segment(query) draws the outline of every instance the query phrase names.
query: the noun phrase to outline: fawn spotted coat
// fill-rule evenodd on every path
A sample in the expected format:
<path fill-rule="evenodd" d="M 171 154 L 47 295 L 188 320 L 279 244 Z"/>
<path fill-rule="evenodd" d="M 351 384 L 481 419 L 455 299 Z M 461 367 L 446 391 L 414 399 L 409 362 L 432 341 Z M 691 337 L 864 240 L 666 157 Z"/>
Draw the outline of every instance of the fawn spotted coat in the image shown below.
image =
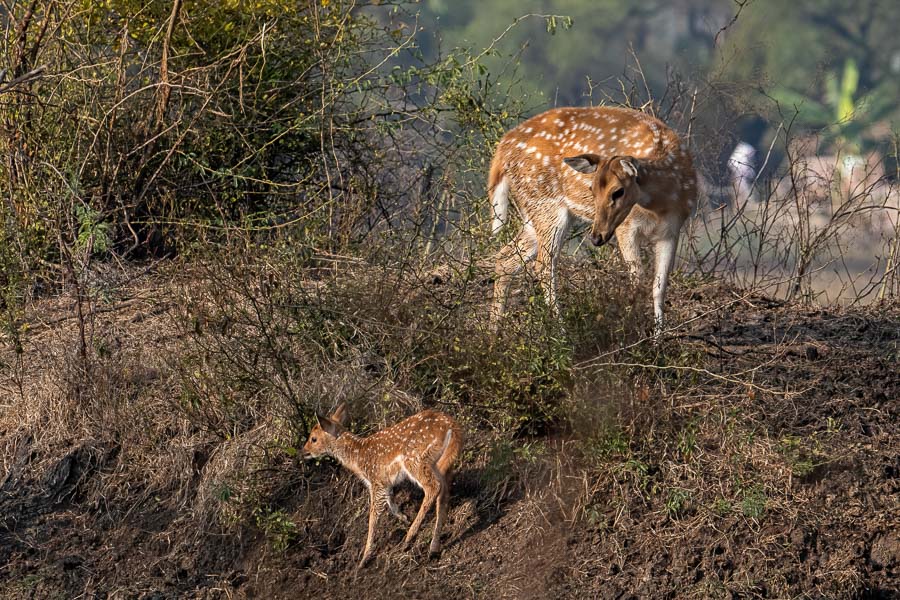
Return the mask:
<path fill-rule="evenodd" d="M 311 432 L 303 450 L 306 457 L 332 456 L 363 480 L 370 493 L 368 532 L 360 567 L 368 561 L 372 554 L 375 527 L 379 516 L 387 509 L 405 523 L 406 517 L 393 502 L 391 496 L 393 486 L 408 478 L 426 493 L 421 506 L 404 539 L 404 546 L 409 545 L 417 533 L 428 510 L 436 502 L 435 528 L 430 547 L 430 553 L 434 554 L 440 551 L 440 532 L 448 510 L 451 469 L 463 446 L 462 429 L 452 417 L 441 412 L 426 410 L 364 438 L 353 435 L 345 429 L 347 415 L 345 406 L 341 404 L 330 417 L 318 416 L 318 424 Z"/>

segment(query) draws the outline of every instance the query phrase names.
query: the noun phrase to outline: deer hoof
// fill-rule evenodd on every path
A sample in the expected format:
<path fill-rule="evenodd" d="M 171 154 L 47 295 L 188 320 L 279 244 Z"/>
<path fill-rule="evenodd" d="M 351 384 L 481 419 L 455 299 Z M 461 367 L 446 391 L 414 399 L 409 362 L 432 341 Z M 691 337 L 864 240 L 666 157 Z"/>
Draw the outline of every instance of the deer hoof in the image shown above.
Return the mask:
<path fill-rule="evenodd" d="M 369 563 L 371 559 L 371 555 L 366 555 L 368 556 L 363 556 L 359 563 L 357 565 L 355 569 L 356 574 L 357 573 L 361 570 Z"/>

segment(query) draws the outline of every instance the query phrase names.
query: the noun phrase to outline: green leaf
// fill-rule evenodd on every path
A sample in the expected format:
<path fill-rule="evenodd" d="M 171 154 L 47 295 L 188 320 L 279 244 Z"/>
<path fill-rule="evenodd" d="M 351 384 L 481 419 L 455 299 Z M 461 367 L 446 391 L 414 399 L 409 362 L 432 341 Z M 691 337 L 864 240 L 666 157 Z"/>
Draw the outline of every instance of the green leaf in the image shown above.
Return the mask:
<path fill-rule="evenodd" d="M 854 115 L 854 96 L 858 88 L 859 76 L 859 71 L 855 61 L 851 58 L 848 58 L 845 63 L 841 84 L 841 89 L 837 111 L 837 118 L 838 122 L 844 122 L 853 119 Z"/>

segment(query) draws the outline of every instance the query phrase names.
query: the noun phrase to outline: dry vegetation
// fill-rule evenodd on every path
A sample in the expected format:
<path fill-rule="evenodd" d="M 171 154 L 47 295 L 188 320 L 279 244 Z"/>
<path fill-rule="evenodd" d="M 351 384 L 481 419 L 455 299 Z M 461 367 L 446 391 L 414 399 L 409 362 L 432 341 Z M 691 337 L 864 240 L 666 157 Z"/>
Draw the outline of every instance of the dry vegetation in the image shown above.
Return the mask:
<path fill-rule="evenodd" d="M 70 296 L 34 305 L 21 354 L 5 352 L 3 441 L 4 596 L 188 594 L 209 597 L 282 597 L 301 589 L 333 595 L 375 585 L 385 597 L 398 593 L 426 597 L 607 597 L 629 592 L 641 595 L 890 597 L 897 569 L 898 383 L 896 376 L 900 315 L 894 308 L 816 309 L 712 284 L 682 281 L 673 300 L 673 320 L 688 323 L 660 345 L 634 344 L 650 326 L 646 312 L 608 263 L 584 272 L 566 265 L 567 333 L 542 319 L 540 303 L 524 303 L 501 340 L 489 340 L 480 313 L 488 287 L 479 280 L 438 282 L 348 261 L 288 276 L 256 260 L 242 266 L 167 264 L 108 288 L 108 297 L 88 309 L 89 368 L 83 368 L 78 351 L 80 332 Z M 335 466 L 301 463 L 295 457 L 309 419 L 306 406 L 329 407 L 341 399 L 350 402 L 358 431 L 372 430 L 429 405 L 458 415 L 471 435 L 454 488 L 448 540 L 442 557 L 429 563 L 422 544 L 409 555 L 392 549 L 404 532 L 390 521 L 376 538 L 384 551 L 357 581 L 349 577 L 365 531 L 365 489 Z M 407 488 L 399 495 L 405 512 L 415 510 L 417 493 Z"/>
<path fill-rule="evenodd" d="M 486 331 L 492 250 L 483 181 L 491 141 L 518 116 L 470 54 L 385 75 L 378 68 L 386 43 L 403 50 L 409 41 L 342 5 L 277 13 L 278 1 L 252 12 L 231 39 L 215 27 L 218 3 L 180 17 L 178 1 L 161 15 L 162 39 L 122 16 L 101 46 L 66 29 L 101 8 L 52 1 L 40 5 L 52 44 L 37 25 L 22 26 L 21 42 L 38 57 L 87 66 L 32 75 L 34 56 L 13 91 L 0 88 L 6 122 L 29 113 L 19 137 L 9 137 L 2 182 L 9 198 L 1 245 L 4 331 L 0 368 L 0 596 L 11 598 L 263 598 L 362 595 L 374 598 L 893 597 L 900 573 L 900 320 L 895 193 L 882 177 L 842 197 L 829 186 L 827 209 L 818 188 L 788 168 L 780 180 L 755 183 L 754 198 L 716 213 L 710 186 L 684 240 L 663 340 L 652 342 L 648 290 L 631 286 L 615 253 L 587 250 L 576 235 L 560 268 L 562 323 L 548 317 L 536 286 L 526 277 L 517 284 L 509 317 L 498 337 Z M 365 433 L 429 406 L 457 416 L 469 438 L 455 481 L 443 554 L 429 562 L 423 533 L 412 552 L 396 551 L 403 529 L 383 522 L 375 561 L 355 579 L 350 575 L 364 540 L 366 493 L 361 484 L 331 463 L 304 463 L 296 456 L 314 417 L 343 400 L 350 406 L 353 430 Z M 715 131 L 697 115 L 713 102 L 676 87 L 663 105 L 645 105 L 691 135 L 701 165 L 714 153 Z M 815 295 L 817 269 L 846 262 L 848 248 L 867 257 L 875 273 L 862 283 L 848 266 L 839 304 Z M 63 137 L 60 119 L 75 97 L 83 120 Z M 619 102 L 642 105 L 638 84 L 625 82 Z M 291 63 L 291 35 L 316 40 Z M 408 515 L 417 507 L 418 491 L 404 487 L 400 506 Z M 121 127 L 117 110 L 141 118 L 139 127 Z M 125 40 L 152 49 L 150 63 Z M 212 49 L 203 56 L 187 51 L 196 43 Z M 783 132 L 774 141 L 789 148 L 793 137 Z M 125 1 L 113 13 L 131 14 Z"/>

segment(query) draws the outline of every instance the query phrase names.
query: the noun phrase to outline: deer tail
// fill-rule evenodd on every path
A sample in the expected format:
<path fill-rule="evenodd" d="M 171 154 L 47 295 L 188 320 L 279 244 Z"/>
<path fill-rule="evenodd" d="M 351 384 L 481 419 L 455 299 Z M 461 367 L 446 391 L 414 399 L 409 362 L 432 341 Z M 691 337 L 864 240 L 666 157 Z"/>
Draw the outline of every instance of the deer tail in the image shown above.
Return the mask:
<path fill-rule="evenodd" d="M 464 443 L 464 438 L 462 428 L 454 420 L 447 432 L 445 439 L 443 452 L 437 461 L 436 466 L 441 473 L 447 474 L 460 453 Z"/>
<path fill-rule="evenodd" d="M 503 162 L 499 152 L 495 154 L 492 161 L 488 181 L 488 193 L 491 198 L 492 211 L 493 215 L 492 228 L 492 235 L 496 235 L 507 221 L 509 204 L 509 183 L 503 171 Z"/>

